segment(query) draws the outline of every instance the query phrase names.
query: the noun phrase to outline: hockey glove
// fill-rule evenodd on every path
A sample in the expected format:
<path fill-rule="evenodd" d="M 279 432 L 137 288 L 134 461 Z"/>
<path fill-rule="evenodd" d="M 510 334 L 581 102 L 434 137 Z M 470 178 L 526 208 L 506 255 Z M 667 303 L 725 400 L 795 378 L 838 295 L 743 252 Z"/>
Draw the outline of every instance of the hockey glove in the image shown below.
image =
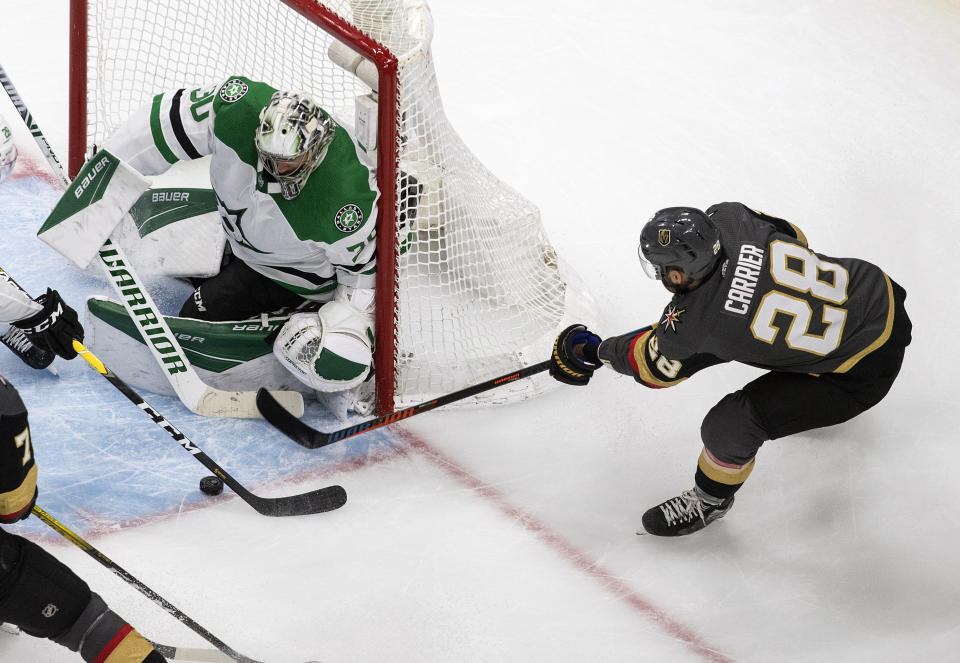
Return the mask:
<path fill-rule="evenodd" d="M 48 288 L 46 293 L 35 300 L 44 308 L 40 312 L 12 324 L 24 331 L 33 344 L 41 348 L 49 350 L 66 359 L 73 359 L 77 354 L 71 345 L 74 339 L 82 341 L 84 337 L 84 330 L 79 322 L 76 311 L 63 302 L 58 292 Z"/>
<path fill-rule="evenodd" d="M 596 354 L 601 342 L 600 337 L 588 330 L 584 325 L 577 324 L 569 327 L 559 334 L 554 344 L 549 372 L 552 377 L 563 383 L 576 386 L 583 386 L 587 385 L 595 370 L 603 365 Z"/>

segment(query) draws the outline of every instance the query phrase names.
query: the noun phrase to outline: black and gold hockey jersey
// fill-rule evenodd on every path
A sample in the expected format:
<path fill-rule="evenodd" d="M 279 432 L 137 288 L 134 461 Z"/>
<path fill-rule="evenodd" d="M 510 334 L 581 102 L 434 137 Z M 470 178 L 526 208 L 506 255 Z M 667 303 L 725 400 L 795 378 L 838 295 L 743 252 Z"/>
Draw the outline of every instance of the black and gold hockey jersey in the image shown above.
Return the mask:
<path fill-rule="evenodd" d="M 16 522 L 31 507 L 37 488 L 37 467 L 34 460 L 26 409 L 16 389 L 0 375 L 0 523 Z"/>
<path fill-rule="evenodd" d="M 739 203 L 723 203 L 710 207 L 706 213 L 720 231 L 723 255 L 715 271 L 691 292 L 674 295 L 659 321 L 647 328 L 603 341 L 599 356 L 621 373 L 632 374 L 638 381 L 652 387 L 668 387 L 678 383 L 699 370 L 720 363 L 735 361 L 770 370 L 814 374 L 847 372 L 865 356 L 885 343 L 892 333 L 895 308 L 893 282 L 880 268 L 862 259 L 826 257 L 809 249 L 803 233 L 787 222 L 752 210 Z"/>

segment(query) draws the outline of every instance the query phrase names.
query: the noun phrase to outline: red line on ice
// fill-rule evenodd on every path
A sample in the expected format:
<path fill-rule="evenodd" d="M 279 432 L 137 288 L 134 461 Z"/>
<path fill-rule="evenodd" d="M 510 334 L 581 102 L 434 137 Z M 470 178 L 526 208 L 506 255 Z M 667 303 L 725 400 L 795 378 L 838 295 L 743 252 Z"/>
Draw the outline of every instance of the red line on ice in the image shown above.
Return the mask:
<path fill-rule="evenodd" d="M 712 663 L 732 663 L 732 659 L 706 643 L 692 629 L 669 616 L 666 612 L 590 559 L 589 555 L 575 546 L 534 516 L 510 502 L 503 493 L 477 477 L 421 437 L 398 426 L 392 432 L 404 444 L 361 458 L 349 460 L 321 470 L 314 468 L 283 477 L 282 483 L 295 482 L 308 478 L 358 470 L 408 455 L 411 451 L 416 451 L 438 466 L 444 472 L 490 502 L 498 509 L 546 544 L 568 562 L 596 581 L 611 593 L 658 626 L 670 636 L 683 642 L 695 654 Z M 119 530 L 176 518 L 181 514 L 237 497 L 227 490 L 221 496 L 194 501 L 177 509 L 133 519 L 120 523 L 98 523 L 94 514 L 84 513 L 85 520 L 98 524 L 84 528 L 87 539 L 96 539 Z M 29 537 L 37 541 L 66 544 L 60 537 L 50 534 Z M 249 486 L 253 491 L 264 486 Z"/>
<path fill-rule="evenodd" d="M 731 663 L 731 659 L 706 643 L 690 628 L 672 618 L 663 610 L 608 572 L 586 554 L 538 519 L 509 501 L 503 493 L 477 477 L 422 438 L 407 430 L 397 428 L 393 432 L 410 447 L 430 459 L 446 473 L 489 501 L 501 511 L 545 543 L 567 561 L 601 584 L 606 589 L 638 611 L 673 637 L 684 642 L 687 647 L 707 661 L 719 663 Z"/>

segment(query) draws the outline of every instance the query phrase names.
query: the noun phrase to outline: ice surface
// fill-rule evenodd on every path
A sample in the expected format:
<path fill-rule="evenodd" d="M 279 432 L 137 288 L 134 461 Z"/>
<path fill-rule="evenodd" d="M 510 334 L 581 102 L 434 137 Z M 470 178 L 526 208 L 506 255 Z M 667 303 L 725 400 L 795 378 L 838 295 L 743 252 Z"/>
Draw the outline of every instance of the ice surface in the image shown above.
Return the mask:
<path fill-rule="evenodd" d="M 657 317 L 666 295 L 639 270 L 633 246 L 641 224 L 658 207 L 738 200 L 798 223 L 818 251 L 873 260 L 906 287 L 915 336 L 900 378 L 883 404 L 847 424 L 767 444 L 732 513 L 700 534 L 676 541 L 635 536 L 644 509 L 691 486 L 702 417 L 714 402 L 758 373 L 742 366 L 716 367 L 671 390 L 654 392 L 602 372 L 587 389 L 559 389 L 541 399 L 487 411 L 435 412 L 321 450 L 303 451 L 260 422 L 203 420 L 169 397 L 143 396 L 220 464 L 260 495 L 290 494 L 333 483 L 345 485 L 351 500 L 337 513 L 268 520 L 228 493 L 207 499 L 196 486 L 206 471 L 103 379 L 79 362 L 58 361 L 61 378 L 28 369 L 9 353 L 0 354 L 0 371 L 17 385 L 27 403 L 40 469 L 41 505 L 220 638 L 246 655 L 272 662 L 659 661 L 957 661 L 960 641 L 960 581 L 954 567 L 960 535 L 960 487 L 952 475 L 960 460 L 952 416 L 957 410 L 956 296 L 953 288 L 960 173 L 960 10 L 950 2 L 831 0 L 648 3 L 490 0 L 480 3 L 434 0 L 434 51 L 445 108 L 455 127 L 491 170 L 539 205 L 553 244 L 588 282 L 606 315 L 602 335 L 640 327 Z M 0 59 L 61 159 L 66 158 L 67 3 L 50 0 L 5 0 L 0 32 Z M 29 136 L 20 131 L 18 175 L 0 186 L 1 265 L 34 294 L 51 284 L 77 307 L 88 293 L 108 294 L 107 284 L 72 267 L 32 236 L 57 195 Z M 202 640 L 33 519 L 12 529 L 43 541 L 147 636 L 176 645 L 202 647 Z M 79 657 L 51 643 L 0 633 L 0 660 L 19 663 L 76 662 Z M 15 125 L 15 111 L 0 99 L 0 111 Z"/>

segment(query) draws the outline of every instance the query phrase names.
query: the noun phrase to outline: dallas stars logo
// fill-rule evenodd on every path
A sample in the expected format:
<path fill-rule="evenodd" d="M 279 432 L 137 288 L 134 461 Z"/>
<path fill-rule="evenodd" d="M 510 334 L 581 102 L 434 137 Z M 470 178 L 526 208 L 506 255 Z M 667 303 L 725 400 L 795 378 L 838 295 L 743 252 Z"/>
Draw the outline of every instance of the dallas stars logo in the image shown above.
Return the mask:
<path fill-rule="evenodd" d="M 363 218 L 363 214 L 361 210 L 357 205 L 351 204 L 345 204 L 337 213 L 334 220 L 336 227 L 344 233 L 349 233 L 354 231 L 362 224 Z"/>
<path fill-rule="evenodd" d="M 239 79 L 232 79 L 221 87 L 219 94 L 221 98 L 224 102 L 231 103 L 236 101 L 243 97 L 249 89 L 246 83 Z"/>
<path fill-rule="evenodd" d="M 264 254 L 271 253 L 259 249 L 249 242 L 241 226 L 243 215 L 248 211 L 246 208 L 240 209 L 232 209 L 226 206 L 224 202 L 218 198 L 218 201 L 222 226 L 227 234 L 239 245 L 257 253 Z"/>
<path fill-rule="evenodd" d="M 664 314 L 664 318 L 661 324 L 666 328 L 676 333 L 677 331 L 676 325 L 680 322 L 680 315 L 684 313 L 685 309 L 678 310 L 675 306 L 669 306 Z"/>

